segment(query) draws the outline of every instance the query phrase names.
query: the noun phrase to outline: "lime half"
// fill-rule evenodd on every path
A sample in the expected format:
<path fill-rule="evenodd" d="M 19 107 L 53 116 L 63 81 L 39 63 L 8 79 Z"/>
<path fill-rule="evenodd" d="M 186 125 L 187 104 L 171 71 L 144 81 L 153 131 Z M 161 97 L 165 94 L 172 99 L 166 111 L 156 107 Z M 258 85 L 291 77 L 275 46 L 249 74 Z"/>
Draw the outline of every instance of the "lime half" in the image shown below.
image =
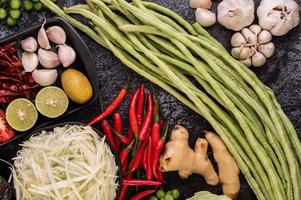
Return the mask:
<path fill-rule="evenodd" d="M 55 118 L 60 116 L 67 110 L 69 103 L 68 97 L 67 96 L 63 90 L 57 87 L 53 86 L 49 86 L 44 88 L 40 90 L 36 97 L 35 101 L 35 105 L 36 105 L 38 111 L 43 115 L 50 118 Z"/>
<path fill-rule="evenodd" d="M 11 102 L 8 106 L 6 110 L 6 118 L 9 125 L 14 129 L 21 132 L 26 131 L 32 128 L 36 122 L 38 117 L 38 114 L 36 109 L 33 103 L 27 99 L 23 98 L 19 98 Z"/>

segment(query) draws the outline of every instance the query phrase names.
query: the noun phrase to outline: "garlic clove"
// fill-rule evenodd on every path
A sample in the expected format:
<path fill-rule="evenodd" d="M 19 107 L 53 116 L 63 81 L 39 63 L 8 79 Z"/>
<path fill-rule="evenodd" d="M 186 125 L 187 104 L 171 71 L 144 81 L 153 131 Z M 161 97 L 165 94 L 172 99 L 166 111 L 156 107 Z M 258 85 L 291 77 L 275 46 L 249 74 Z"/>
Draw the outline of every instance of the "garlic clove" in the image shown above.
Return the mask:
<path fill-rule="evenodd" d="M 239 60 L 240 62 L 248 67 L 251 67 L 252 63 L 252 61 L 250 57 L 248 58 L 243 60 Z"/>
<path fill-rule="evenodd" d="M 264 58 L 269 58 L 273 55 L 275 50 L 275 46 L 273 42 L 269 42 L 269 43 L 259 45 L 258 47 L 258 51 L 261 53 L 266 57 Z"/>
<path fill-rule="evenodd" d="M 38 59 L 41 65 L 46 68 L 54 68 L 61 64 L 60 63 L 58 55 L 54 52 L 40 48 L 38 51 Z"/>
<path fill-rule="evenodd" d="M 76 58 L 76 53 L 73 48 L 67 45 L 59 45 L 58 56 L 60 61 L 64 67 L 68 67 L 69 66 L 73 63 L 74 63 L 74 62 Z"/>
<path fill-rule="evenodd" d="M 35 52 L 37 49 L 38 45 L 36 39 L 33 37 L 27 37 L 27 38 L 21 41 L 21 46 L 24 51 L 29 52 Z"/>
<path fill-rule="evenodd" d="M 252 66 L 256 67 L 260 67 L 264 65 L 266 61 L 266 60 L 265 56 L 261 53 L 259 52 L 257 52 L 252 56 L 251 60 L 252 58 Z"/>
<path fill-rule="evenodd" d="M 272 39 L 272 34 L 268 31 L 267 30 L 263 30 L 258 36 L 258 43 L 261 44 L 270 42 Z"/>
<path fill-rule="evenodd" d="M 50 41 L 51 41 L 56 44 L 65 44 L 66 40 L 66 34 L 64 30 L 64 29 L 59 26 L 50 26 L 52 27 L 48 27 L 46 31 L 48 37 Z"/>
<path fill-rule="evenodd" d="M 190 0 L 190 7 L 193 8 L 199 8 L 210 9 L 212 5 L 212 1 L 210 0 Z"/>
<path fill-rule="evenodd" d="M 262 30 L 262 29 L 259 25 L 255 24 L 254 24 L 250 26 L 249 29 L 251 32 L 257 36 L 259 35 L 259 34 Z"/>
<path fill-rule="evenodd" d="M 33 80 L 41 86 L 48 86 L 54 84 L 57 79 L 58 75 L 58 73 L 56 69 L 39 69 L 41 70 L 36 70 L 32 72 L 32 74 Z"/>
<path fill-rule="evenodd" d="M 197 8 L 195 14 L 196 20 L 198 23 L 204 27 L 208 27 L 214 25 L 216 22 L 216 17 L 215 13 L 214 13 L 209 10 L 201 8 Z"/>
<path fill-rule="evenodd" d="M 248 44 L 253 44 L 254 46 L 257 42 L 257 36 L 247 28 L 243 28 L 241 31 L 242 34 L 245 38 Z"/>
<path fill-rule="evenodd" d="M 252 48 L 248 47 L 242 47 L 241 54 L 240 52 L 239 59 L 242 60 L 243 60 L 247 58 L 252 56 L 254 54 L 254 50 Z"/>
<path fill-rule="evenodd" d="M 241 52 L 243 47 L 236 47 L 232 49 L 231 52 L 232 56 L 237 59 L 239 59 Z"/>
<path fill-rule="evenodd" d="M 45 49 L 49 49 L 51 48 L 50 43 L 45 30 L 44 26 L 46 22 L 46 20 L 45 20 L 40 29 L 38 33 L 38 43 L 40 46 L 41 47 Z"/>
<path fill-rule="evenodd" d="M 231 43 L 232 47 L 239 47 L 245 44 L 246 43 L 246 39 L 245 38 L 240 32 L 236 32 L 232 37 L 231 39 Z"/>
<path fill-rule="evenodd" d="M 35 70 L 39 64 L 38 57 L 35 53 L 31 52 L 24 52 L 22 55 L 22 64 L 25 72 L 31 72 Z"/>

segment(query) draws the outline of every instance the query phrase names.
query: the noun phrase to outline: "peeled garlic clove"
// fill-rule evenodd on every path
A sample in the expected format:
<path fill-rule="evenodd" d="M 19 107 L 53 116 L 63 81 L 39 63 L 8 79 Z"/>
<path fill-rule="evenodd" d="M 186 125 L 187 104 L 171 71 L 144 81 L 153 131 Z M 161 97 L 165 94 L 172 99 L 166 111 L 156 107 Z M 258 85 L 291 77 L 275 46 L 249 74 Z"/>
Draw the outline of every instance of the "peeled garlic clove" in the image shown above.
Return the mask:
<path fill-rule="evenodd" d="M 31 52 L 24 52 L 22 55 L 22 64 L 25 72 L 30 72 L 34 71 L 37 67 L 39 63 L 38 58 L 38 57 L 35 53 Z"/>
<path fill-rule="evenodd" d="M 199 8 L 210 9 L 212 4 L 212 1 L 210 0 L 190 0 L 190 7 L 193 8 Z"/>
<path fill-rule="evenodd" d="M 254 24 L 250 26 L 249 29 L 249 30 L 257 36 L 258 36 L 258 35 L 262 30 L 262 29 L 259 25 L 255 24 Z"/>
<path fill-rule="evenodd" d="M 46 68 L 54 68 L 60 65 L 60 61 L 58 55 L 54 52 L 40 48 L 38 51 L 38 59 L 41 65 Z"/>
<path fill-rule="evenodd" d="M 248 59 L 240 60 L 239 59 L 240 62 L 248 67 L 251 67 L 252 63 L 252 62 L 251 58 L 246 58 Z"/>
<path fill-rule="evenodd" d="M 252 66 L 256 67 L 260 67 L 264 65 L 266 61 L 266 59 L 264 55 L 259 52 L 256 52 L 252 57 Z"/>
<path fill-rule="evenodd" d="M 237 59 L 239 59 L 241 52 L 243 47 L 235 47 L 237 48 L 233 48 L 231 51 L 232 56 Z"/>
<path fill-rule="evenodd" d="M 58 73 L 56 69 L 43 69 L 39 70 L 36 70 L 32 72 L 32 74 L 33 80 L 41 86 L 48 86 L 54 84 L 57 79 L 58 75 Z"/>
<path fill-rule="evenodd" d="M 239 59 L 242 60 L 247 59 L 245 58 L 251 57 L 254 53 L 254 51 L 249 47 L 243 47 L 239 56 Z"/>
<path fill-rule="evenodd" d="M 51 48 L 50 43 L 45 30 L 44 26 L 46 22 L 46 20 L 45 20 L 40 29 L 38 33 L 38 42 L 41 48 L 42 47 L 44 49 L 49 49 Z"/>
<path fill-rule="evenodd" d="M 262 44 L 265 43 L 270 42 L 272 39 L 272 35 L 269 31 L 265 30 L 263 30 L 258 36 L 258 43 Z"/>
<path fill-rule="evenodd" d="M 27 38 L 21 41 L 21 46 L 24 51 L 29 52 L 35 52 L 37 49 L 38 45 L 36 39 L 32 37 L 27 37 Z"/>
<path fill-rule="evenodd" d="M 275 47 L 274 43 L 270 42 L 268 43 L 259 45 L 258 47 L 258 51 L 264 55 L 266 59 L 267 58 L 270 58 L 274 53 Z"/>
<path fill-rule="evenodd" d="M 74 63 L 74 62 L 76 58 L 76 53 L 73 48 L 67 45 L 59 45 L 58 56 L 60 61 L 64 67 L 68 67 L 69 66 L 73 63 Z"/>
<path fill-rule="evenodd" d="M 239 47 L 246 43 L 246 39 L 245 38 L 240 32 L 236 32 L 232 37 L 231 39 L 231 43 L 232 47 Z"/>
<path fill-rule="evenodd" d="M 216 17 L 215 13 L 214 13 L 209 10 L 201 8 L 197 8 L 195 14 L 196 20 L 198 23 L 204 27 L 208 27 L 214 25 L 216 22 Z"/>
<path fill-rule="evenodd" d="M 59 26 L 52 26 L 48 28 L 47 28 L 46 32 L 49 39 L 51 41 L 56 44 L 65 44 L 66 40 L 66 34 L 64 30 L 64 29 Z"/>
<path fill-rule="evenodd" d="M 256 44 L 257 42 L 257 35 L 256 35 L 247 28 L 243 28 L 241 31 L 242 34 L 245 38 L 247 42 L 247 43 L 252 44 Z"/>

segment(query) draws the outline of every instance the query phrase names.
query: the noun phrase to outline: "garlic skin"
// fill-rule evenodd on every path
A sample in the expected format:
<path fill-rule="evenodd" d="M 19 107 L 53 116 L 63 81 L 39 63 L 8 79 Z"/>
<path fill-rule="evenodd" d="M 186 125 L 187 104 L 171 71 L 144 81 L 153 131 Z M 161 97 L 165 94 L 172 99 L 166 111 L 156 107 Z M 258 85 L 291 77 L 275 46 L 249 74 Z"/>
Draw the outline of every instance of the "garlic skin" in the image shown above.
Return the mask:
<path fill-rule="evenodd" d="M 216 17 L 215 13 L 214 13 L 209 10 L 201 8 L 197 8 L 195 14 L 196 20 L 201 26 L 205 27 L 209 27 L 215 24 L 216 22 Z"/>
<path fill-rule="evenodd" d="M 199 8 L 210 9 L 212 5 L 212 1 L 210 0 L 190 0 L 190 2 L 189 3 L 191 8 Z"/>
<path fill-rule="evenodd" d="M 22 49 L 26 52 L 35 52 L 37 49 L 38 45 L 36 39 L 33 37 L 27 37 L 27 38 L 21 41 L 21 45 Z"/>
<path fill-rule="evenodd" d="M 240 31 L 241 29 L 250 25 L 254 20 L 254 4 L 253 0 L 223 0 L 218 6 L 217 11 L 218 9 L 218 13 L 217 18 L 218 18 L 218 22 L 226 28 L 229 29 L 236 31 Z"/>
<path fill-rule="evenodd" d="M 264 29 L 268 30 L 275 36 L 280 36 L 284 35 L 293 28 L 297 26 L 300 23 L 299 6 L 294 0 L 262 0 L 260 5 L 257 10 L 257 14 L 259 21 L 259 25 Z"/>
<path fill-rule="evenodd" d="M 58 75 L 58 73 L 56 69 L 43 69 L 39 70 L 36 70 L 32 72 L 32 76 L 34 81 L 41 86 L 48 86 L 54 84 L 57 79 Z"/>
<path fill-rule="evenodd" d="M 60 66 L 60 61 L 58 55 L 54 52 L 40 48 L 38 51 L 38 59 L 41 65 L 44 67 L 49 69 L 57 67 L 59 64 Z"/>
<path fill-rule="evenodd" d="M 258 67 L 263 66 L 266 61 L 266 59 L 271 57 L 274 53 L 275 49 L 275 46 L 273 42 L 271 42 L 272 38 L 272 34 L 268 31 L 263 29 L 258 25 L 251 25 L 250 27 L 241 29 L 241 32 L 237 32 L 232 36 L 231 41 L 232 48 L 231 53 L 233 57 L 237 59 L 242 63 L 249 67 L 251 66 Z"/>
<path fill-rule="evenodd" d="M 44 49 L 49 49 L 51 48 L 50 43 L 45 30 L 44 26 L 46 22 L 46 20 L 45 20 L 40 29 L 38 33 L 38 38 L 37 36 L 38 42 L 38 43 L 40 46 L 41 47 Z"/>
<path fill-rule="evenodd" d="M 66 34 L 64 30 L 64 29 L 59 26 L 50 26 L 52 27 L 48 27 L 46 31 L 48 37 L 50 41 L 51 41 L 56 44 L 65 44 L 66 40 Z"/>
<path fill-rule="evenodd" d="M 67 67 L 74 63 L 74 62 L 76 58 L 76 53 L 73 48 L 67 45 L 59 45 L 58 54 L 59 59 L 60 61 L 64 67 Z"/>
<path fill-rule="evenodd" d="M 31 52 L 24 52 L 22 55 L 22 64 L 25 72 L 31 72 L 35 70 L 39 64 L 38 56 L 35 53 Z"/>

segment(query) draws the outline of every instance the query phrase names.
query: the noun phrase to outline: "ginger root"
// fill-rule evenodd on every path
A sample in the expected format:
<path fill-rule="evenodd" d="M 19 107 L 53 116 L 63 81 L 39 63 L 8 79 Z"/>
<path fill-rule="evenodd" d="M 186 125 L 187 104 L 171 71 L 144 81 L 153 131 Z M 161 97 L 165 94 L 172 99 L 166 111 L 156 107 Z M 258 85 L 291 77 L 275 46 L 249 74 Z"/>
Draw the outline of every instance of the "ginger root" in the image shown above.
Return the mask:
<path fill-rule="evenodd" d="M 217 174 L 215 171 L 211 162 L 207 157 L 207 153 L 208 143 L 205 139 L 199 138 L 196 142 L 194 149 L 194 151 L 190 148 L 188 142 L 189 134 L 187 130 L 181 126 L 176 125 L 171 134 L 171 141 L 166 144 L 164 153 L 160 156 L 160 167 L 161 171 L 165 172 L 172 171 L 178 171 L 179 176 L 184 179 L 194 173 L 202 175 L 206 181 L 210 185 L 217 185 L 219 181 Z"/>
<path fill-rule="evenodd" d="M 205 137 L 206 139 L 209 143 L 212 149 L 215 161 L 217 162 L 218 166 L 220 184 L 222 185 L 223 193 L 232 199 L 236 199 L 238 195 L 240 188 L 240 182 L 239 175 L 240 171 L 234 159 L 228 150 L 224 143 L 215 133 L 209 132 L 205 132 Z"/>

